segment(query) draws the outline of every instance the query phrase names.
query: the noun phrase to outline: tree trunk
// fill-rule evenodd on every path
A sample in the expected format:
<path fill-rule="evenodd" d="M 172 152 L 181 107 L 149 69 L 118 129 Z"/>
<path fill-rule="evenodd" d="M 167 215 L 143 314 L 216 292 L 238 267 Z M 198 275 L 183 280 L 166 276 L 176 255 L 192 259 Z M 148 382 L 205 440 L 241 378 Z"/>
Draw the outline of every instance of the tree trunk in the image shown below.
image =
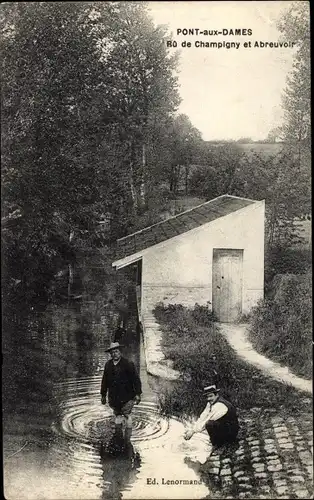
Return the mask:
<path fill-rule="evenodd" d="M 69 262 L 68 267 L 68 285 L 67 289 L 68 303 L 69 304 L 71 293 L 71 286 L 73 283 L 73 268 L 71 264 Z"/>
<path fill-rule="evenodd" d="M 176 165 L 174 168 L 174 177 L 173 190 L 174 194 L 177 194 L 179 182 L 181 167 L 180 165 Z"/>
<path fill-rule="evenodd" d="M 146 201 L 146 146 L 144 143 L 142 146 L 142 172 L 141 177 L 140 192 L 140 196 L 141 204 L 144 208 Z"/>
<path fill-rule="evenodd" d="M 188 195 L 188 183 L 190 167 L 187 163 L 185 166 L 185 194 Z"/>
<path fill-rule="evenodd" d="M 169 179 L 169 186 L 170 192 L 174 192 L 175 186 L 175 166 L 172 165 Z"/>
<path fill-rule="evenodd" d="M 134 181 L 134 172 L 133 163 L 131 160 L 130 164 L 129 183 L 132 201 L 133 205 L 133 209 L 135 213 L 138 211 L 138 206 L 137 195 L 135 186 Z"/>
<path fill-rule="evenodd" d="M 134 168 L 136 159 L 134 143 L 132 141 L 129 145 L 129 184 L 132 202 L 133 206 L 133 210 L 135 214 L 138 212 L 138 198 L 136 189 L 135 176 Z"/>

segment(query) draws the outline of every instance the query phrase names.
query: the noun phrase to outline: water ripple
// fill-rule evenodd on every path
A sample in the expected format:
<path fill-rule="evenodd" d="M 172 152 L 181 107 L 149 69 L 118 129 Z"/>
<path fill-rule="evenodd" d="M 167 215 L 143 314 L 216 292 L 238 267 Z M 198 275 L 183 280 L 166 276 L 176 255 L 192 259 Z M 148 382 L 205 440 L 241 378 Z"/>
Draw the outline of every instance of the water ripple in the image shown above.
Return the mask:
<path fill-rule="evenodd" d="M 112 426 L 113 414 L 110 408 L 94 402 L 95 398 L 90 395 L 85 397 L 69 399 L 62 407 L 62 413 L 58 421 L 53 424 L 53 430 L 59 434 L 75 438 L 80 442 L 91 443 L 96 443 L 100 441 Z M 169 425 L 168 420 L 158 415 L 156 405 L 148 402 L 144 402 L 139 405 L 134 407 L 133 414 L 133 428 L 132 441 L 135 442 L 156 439 L 162 436 L 168 431 Z"/>
<path fill-rule="evenodd" d="M 116 498 L 117 491 L 123 492 L 123 498 L 138 498 L 138 488 L 142 491 L 140 498 L 150 498 L 152 494 L 151 486 L 147 485 L 147 478 L 156 477 L 167 477 L 171 479 L 187 478 L 194 481 L 200 478 L 185 462 L 186 456 L 192 460 L 201 453 L 207 455 L 208 437 L 206 433 L 197 434 L 191 441 L 185 441 L 183 437 L 185 427 L 183 423 L 174 418 L 168 420 L 160 415 L 154 394 L 148 391 L 144 393 L 142 402 L 133 408 L 133 429 L 131 441 L 134 445 L 134 460 L 115 459 L 110 454 L 107 456 L 107 445 L 111 440 L 114 430 L 114 414 L 108 405 L 102 405 L 100 401 L 100 388 L 101 376 L 97 374 L 89 377 L 71 378 L 56 385 L 56 394 L 58 400 L 59 416 L 52 426 L 57 437 L 54 449 L 58 463 L 62 464 L 62 473 L 64 478 L 75 483 L 75 488 L 80 489 L 84 485 L 78 478 L 84 478 L 84 484 L 92 488 L 99 488 L 102 498 Z M 188 498 L 204 498 L 209 490 L 202 484 L 183 490 Z M 165 486 L 160 485 L 154 489 L 155 498 L 167 498 L 170 490 L 164 491 Z M 93 498 L 100 498 L 100 494 L 95 490 Z M 86 493 L 86 497 L 91 498 L 91 492 Z M 106 451 L 104 457 L 101 450 Z"/>

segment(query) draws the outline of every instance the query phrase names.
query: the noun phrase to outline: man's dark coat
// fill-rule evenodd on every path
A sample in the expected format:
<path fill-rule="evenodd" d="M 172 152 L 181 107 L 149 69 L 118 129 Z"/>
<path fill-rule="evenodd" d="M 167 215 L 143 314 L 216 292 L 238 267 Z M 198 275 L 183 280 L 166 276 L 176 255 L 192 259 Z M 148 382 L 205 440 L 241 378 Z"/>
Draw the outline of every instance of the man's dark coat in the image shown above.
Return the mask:
<path fill-rule="evenodd" d="M 211 420 L 207 422 L 205 427 L 209 435 L 212 445 L 219 447 L 225 444 L 232 443 L 236 440 L 239 429 L 239 425 L 237 413 L 235 407 L 228 401 L 221 396 L 220 395 L 216 402 L 222 402 L 226 406 L 228 410 L 226 414 L 217 420 Z"/>
<path fill-rule="evenodd" d="M 108 402 L 111 407 L 121 407 L 121 405 L 133 399 L 137 395 L 141 395 L 142 392 L 141 387 L 141 382 L 136 370 L 133 362 L 121 357 L 119 362 L 115 366 L 112 359 L 106 362 L 103 375 L 101 387 L 101 395 L 106 396 L 108 390 Z"/>

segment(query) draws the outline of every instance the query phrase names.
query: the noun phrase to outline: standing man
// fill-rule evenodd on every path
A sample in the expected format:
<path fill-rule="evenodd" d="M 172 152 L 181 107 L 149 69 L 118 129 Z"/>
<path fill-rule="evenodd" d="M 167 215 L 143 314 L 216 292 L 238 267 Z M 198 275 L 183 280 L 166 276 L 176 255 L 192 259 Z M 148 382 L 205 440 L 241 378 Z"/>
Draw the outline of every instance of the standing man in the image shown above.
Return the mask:
<path fill-rule="evenodd" d="M 185 432 L 184 438 L 188 440 L 196 433 L 202 431 L 205 427 L 210 437 L 211 443 L 215 449 L 223 446 L 224 445 L 233 443 L 236 441 L 239 428 L 238 418 L 235 407 L 228 401 L 219 395 L 220 389 L 217 389 L 215 385 L 204 387 L 204 393 L 207 399 L 207 405 L 199 418 L 192 427 Z"/>
<path fill-rule="evenodd" d="M 108 391 L 108 400 L 109 406 L 113 409 L 115 416 L 115 427 L 117 436 L 123 436 L 123 421 L 126 425 L 124 438 L 127 445 L 130 444 L 130 440 L 132 432 L 132 416 L 131 414 L 134 404 L 139 404 L 141 400 L 141 381 L 133 363 L 129 361 L 121 355 L 121 345 L 117 342 L 112 342 L 106 352 L 110 352 L 111 359 L 106 362 L 101 385 L 101 400 L 102 404 L 106 404 Z"/>

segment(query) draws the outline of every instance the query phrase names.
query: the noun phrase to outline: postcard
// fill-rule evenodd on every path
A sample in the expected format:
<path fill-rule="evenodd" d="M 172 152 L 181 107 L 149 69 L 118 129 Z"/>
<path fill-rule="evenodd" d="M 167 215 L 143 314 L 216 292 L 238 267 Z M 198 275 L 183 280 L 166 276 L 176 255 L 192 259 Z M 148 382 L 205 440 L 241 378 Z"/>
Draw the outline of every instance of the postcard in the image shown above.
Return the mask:
<path fill-rule="evenodd" d="M 310 498 L 313 494 L 311 211 L 310 15 L 308 1 L 229 1 L 75 2 L 9 2 L 1 4 L 2 104 L 2 149 L 3 447 L 4 495 L 7 500 L 175 500 L 213 498 Z"/>

